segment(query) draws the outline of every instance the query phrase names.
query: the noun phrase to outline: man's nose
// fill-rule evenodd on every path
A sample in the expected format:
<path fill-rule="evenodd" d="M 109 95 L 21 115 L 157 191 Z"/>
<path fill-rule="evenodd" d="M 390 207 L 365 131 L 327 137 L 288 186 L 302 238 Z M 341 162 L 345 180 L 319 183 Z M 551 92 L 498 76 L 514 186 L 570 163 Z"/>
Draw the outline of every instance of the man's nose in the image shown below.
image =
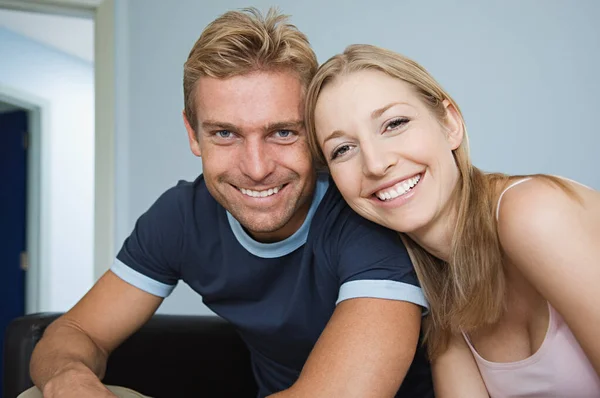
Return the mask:
<path fill-rule="evenodd" d="M 258 182 L 263 180 L 273 172 L 275 163 L 270 150 L 262 139 L 252 139 L 245 142 L 244 150 L 242 154 L 242 159 L 240 159 L 241 169 L 243 173 L 254 181 Z"/>

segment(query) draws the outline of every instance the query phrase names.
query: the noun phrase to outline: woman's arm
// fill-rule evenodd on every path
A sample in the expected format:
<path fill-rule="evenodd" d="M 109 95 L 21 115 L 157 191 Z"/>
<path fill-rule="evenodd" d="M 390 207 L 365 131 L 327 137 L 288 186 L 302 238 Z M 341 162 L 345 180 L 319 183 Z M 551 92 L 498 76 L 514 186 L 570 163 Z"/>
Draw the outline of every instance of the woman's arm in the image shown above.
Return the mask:
<path fill-rule="evenodd" d="M 463 337 L 459 335 L 454 335 L 451 340 L 448 349 L 432 363 L 432 367 L 435 392 L 437 398 L 461 398 L 465 397 L 476 398 L 488 398 L 489 395 L 472 354 Z"/>
<path fill-rule="evenodd" d="M 573 190 L 580 196 L 579 200 L 553 184 L 537 178 L 515 187 L 506 193 L 502 201 L 498 226 L 500 242 L 508 258 L 563 317 L 597 372 L 600 375 L 600 307 L 600 290 L 597 286 L 600 282 L 600 193 L 569 183 Z"/>

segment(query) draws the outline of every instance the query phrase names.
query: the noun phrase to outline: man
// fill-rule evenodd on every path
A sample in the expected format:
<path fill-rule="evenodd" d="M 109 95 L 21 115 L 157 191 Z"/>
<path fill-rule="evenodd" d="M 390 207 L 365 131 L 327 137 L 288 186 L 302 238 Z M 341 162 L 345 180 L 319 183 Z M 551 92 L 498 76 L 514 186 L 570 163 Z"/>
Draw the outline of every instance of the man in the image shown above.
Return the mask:
<path fill-rule="evenodd" d="M 404 398 L 433 396 L 429 368 L 417 347 L 422 309 L 426 304 L 406 252 L 397 235 L 355 215 L 344 202 L 327 175 L 318 175 L 313 166 L 303 122 L 303 94 L 318 65 L 306 37 L 272 9 L 265 18 L 252 9 L 227 13 L 210 23 L 194 46 L 184 67 L 185 124 L 192 153 L 202 158 L 203 174 L 192 183 L 182 182 L 165 192 L 139 220 L 113 265 L 77 305 L 49 327 L 33 353 L 30 375 L 45 397 L 115 397 L 101 382 L 109 353 L 147 321 L 181 278 L 200 294 L 207 306 L 238 328 L 251 353 L 253 369 L 262 397 L 388 397 L 400 392 Z"/>

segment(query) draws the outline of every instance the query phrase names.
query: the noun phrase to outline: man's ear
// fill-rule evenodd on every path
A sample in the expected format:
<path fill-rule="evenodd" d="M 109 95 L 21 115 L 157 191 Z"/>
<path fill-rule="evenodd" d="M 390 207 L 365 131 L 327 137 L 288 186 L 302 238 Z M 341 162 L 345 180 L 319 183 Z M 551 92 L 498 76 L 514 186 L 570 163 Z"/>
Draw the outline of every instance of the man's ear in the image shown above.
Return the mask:
<path fill-rule="evenodd" d="M 465 132 L 464 131 L 464 125 L 461 117 L 458 111 L 454 105 L 448 100 L 444 100 L 443 104 L 446 110 L 446 117 L 444 121 L 444 124 L 446 128 L 447 140 L 452 150 L 457 149 L 463 141 Z"/>
<path fill-rule="evenodd" d="M 196 133 L 189 123 L 185 110 L 181 112 L 182 114 L 185 126 L 187 131 L 190 148 L 193 154 L 201 158 L 201 150 L 199 142 Z"/>

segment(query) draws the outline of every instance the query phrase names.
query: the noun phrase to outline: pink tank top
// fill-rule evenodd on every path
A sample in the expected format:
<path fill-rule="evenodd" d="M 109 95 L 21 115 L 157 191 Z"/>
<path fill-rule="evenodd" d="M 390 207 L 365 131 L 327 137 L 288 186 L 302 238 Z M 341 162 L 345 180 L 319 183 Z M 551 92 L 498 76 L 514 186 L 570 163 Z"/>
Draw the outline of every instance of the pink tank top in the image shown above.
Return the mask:
<path fill-rule="evenodd" d="M 559 313 L 548 302 L 549 314 L 549 324 L 545 338 L 540 347 L 533 355 L 523 360 L 507 363 L 497 363 L 488 361 L 481 357 L 472 345 L 467 335 L 463 335 L 475 359 L 484 382 L 491 398 L 537 398 L 546 397 L 583 398 L 600 397 L 600 379 L 572 333 Z M 529 179 L 523 179 L 509 186 L 500 196 L 498 203 L 497 217 L 501 198 L 506 191 L 516 185 Z"/>
<path fill-rule="evenodd" d="M 600 397 L 600 379 L 565 322 L 560 315 L 549 303 L 549 324 L 546 336 L 541 346 L 532 356 L 520 361 L 505 363 L 498 363 L 487 361 L 478 354 L 466 335 L 465 339 L 474 356 L 483 380 L 491 398 L 540 398 L 544 397 L 577 398 L 585 398 Z"/>

